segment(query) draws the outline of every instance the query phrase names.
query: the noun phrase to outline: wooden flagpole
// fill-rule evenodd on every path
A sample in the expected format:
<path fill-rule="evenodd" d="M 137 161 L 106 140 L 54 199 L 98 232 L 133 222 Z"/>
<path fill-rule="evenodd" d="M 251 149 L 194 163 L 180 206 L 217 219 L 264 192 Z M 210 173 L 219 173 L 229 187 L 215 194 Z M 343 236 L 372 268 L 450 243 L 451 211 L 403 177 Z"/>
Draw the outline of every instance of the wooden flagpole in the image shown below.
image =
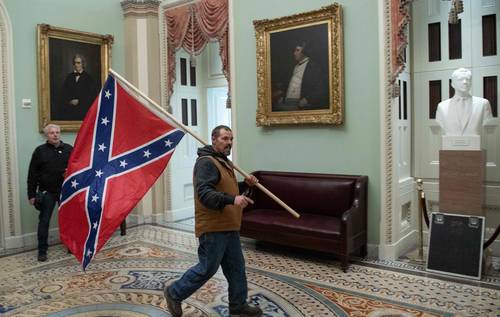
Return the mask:
<path fill-rule="evenodd" d="M 136 93 L 146 100 L 155 107 L 155 109 L 165 115 L 171 120 L 180 128 L 200 142 L 202 144 L 206 146 L 209 144 L 200 137 L 188 127 L 178 120 L 174 116 L 164 109 L 153 100 L 147 96 L 132 84 L 112 69 L 110 67 L 109 71 L 111 74 L 125 84 Z M 295 217 L 298 218 L 301 216 L 297 212 L 290 207 L 261 184 L 257 183 L 258 184 L 254 185 L 262 191 L 279 204 Z M 246 178 L 250 175 L 237 166 L 233 164 L 234 168 L 243 176 Z"/>

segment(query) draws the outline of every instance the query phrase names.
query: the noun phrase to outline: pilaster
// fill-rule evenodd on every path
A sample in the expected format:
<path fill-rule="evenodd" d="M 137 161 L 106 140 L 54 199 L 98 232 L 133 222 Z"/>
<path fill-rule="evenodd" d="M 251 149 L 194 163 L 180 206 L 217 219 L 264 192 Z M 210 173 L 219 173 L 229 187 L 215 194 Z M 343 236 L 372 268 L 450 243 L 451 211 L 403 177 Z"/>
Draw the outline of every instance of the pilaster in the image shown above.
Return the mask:
<path fill-rule="evenodd" d="M 159 20 L 159 11 L 160 1 L 152 0 L 126 0 L 121 2 L 124 18 L 125 36 L 125 72 L 124 77 L 152 99 L 160 103 L 160 59 Z M 156 223 L 162 220 L 165 212 L 168 208 L 168 204 L 165 193 L 168 186 L 166 173 L 163 173 L 152 188 L 143 198 L 128 218 L 128 221 L 133 224 L 150 223 Z"/>

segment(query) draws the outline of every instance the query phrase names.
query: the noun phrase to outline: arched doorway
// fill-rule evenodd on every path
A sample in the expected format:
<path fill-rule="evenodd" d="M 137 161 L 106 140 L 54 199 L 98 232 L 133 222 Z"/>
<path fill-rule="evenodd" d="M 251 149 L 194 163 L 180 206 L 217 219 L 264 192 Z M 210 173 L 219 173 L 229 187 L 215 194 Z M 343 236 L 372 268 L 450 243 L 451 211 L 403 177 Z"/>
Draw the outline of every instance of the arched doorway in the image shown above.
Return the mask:
<path fill-rule="evenodd" d="M 20 235 L 21 231 L 18 184 L 18 170 L 16 157 L 17 153 L 15 131 L 15 120 L 13 66 L 13 53 L 12 32 L 11 23 L 4 3 L 0 1 L 0 84 L 0 124 L 0 163 L 0 203 L 0 249 L 13 248 L 22 246 L 22 241 L 14 238 Z"/>

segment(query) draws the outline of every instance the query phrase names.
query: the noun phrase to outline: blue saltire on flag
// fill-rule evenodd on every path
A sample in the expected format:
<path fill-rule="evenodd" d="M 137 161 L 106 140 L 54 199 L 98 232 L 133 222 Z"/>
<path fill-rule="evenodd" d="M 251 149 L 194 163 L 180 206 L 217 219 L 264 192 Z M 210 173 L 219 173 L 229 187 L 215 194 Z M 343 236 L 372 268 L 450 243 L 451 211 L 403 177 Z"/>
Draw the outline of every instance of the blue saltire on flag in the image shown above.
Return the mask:
<path fill-rule="evenodd" d="M 164 170 L 175 148 L 184 135 L 165 115 L 150 108 L 130 93 L 111 74 L 89 110 L 78 133 L 73 151 L 70 157 L 65 180 L 62 186 L 61 199 L 59 210 L 59 226 L 61 240 L 77 258 L 85 269 L 92 259 L 149 189 Z"/>

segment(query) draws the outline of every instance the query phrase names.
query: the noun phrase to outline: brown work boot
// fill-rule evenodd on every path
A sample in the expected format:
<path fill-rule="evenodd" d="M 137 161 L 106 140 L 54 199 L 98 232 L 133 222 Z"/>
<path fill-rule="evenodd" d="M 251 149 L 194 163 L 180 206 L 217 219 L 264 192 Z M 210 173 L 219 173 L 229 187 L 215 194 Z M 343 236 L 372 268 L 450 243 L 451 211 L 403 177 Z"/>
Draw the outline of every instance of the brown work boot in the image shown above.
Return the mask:
<path fill-rule="evenodd" d="M 251 306 L 247 304 L 236 310 L 230 309 L 230 316 L 233 317 L 257 317 L 261 316 L 263 312 L 262 311 L 259 307 Z"/>
<path fill-rule="evenodd" d="M 166 300 L 168 312 L 169 311 L 172 317 L 181 317 L 183 313 L 182 310 L 181 302 L 179 301 L 174 300 L 171 296 L 169 290 L 168 292 L 168 287 L 164 287 L 164 296 Z"/>

